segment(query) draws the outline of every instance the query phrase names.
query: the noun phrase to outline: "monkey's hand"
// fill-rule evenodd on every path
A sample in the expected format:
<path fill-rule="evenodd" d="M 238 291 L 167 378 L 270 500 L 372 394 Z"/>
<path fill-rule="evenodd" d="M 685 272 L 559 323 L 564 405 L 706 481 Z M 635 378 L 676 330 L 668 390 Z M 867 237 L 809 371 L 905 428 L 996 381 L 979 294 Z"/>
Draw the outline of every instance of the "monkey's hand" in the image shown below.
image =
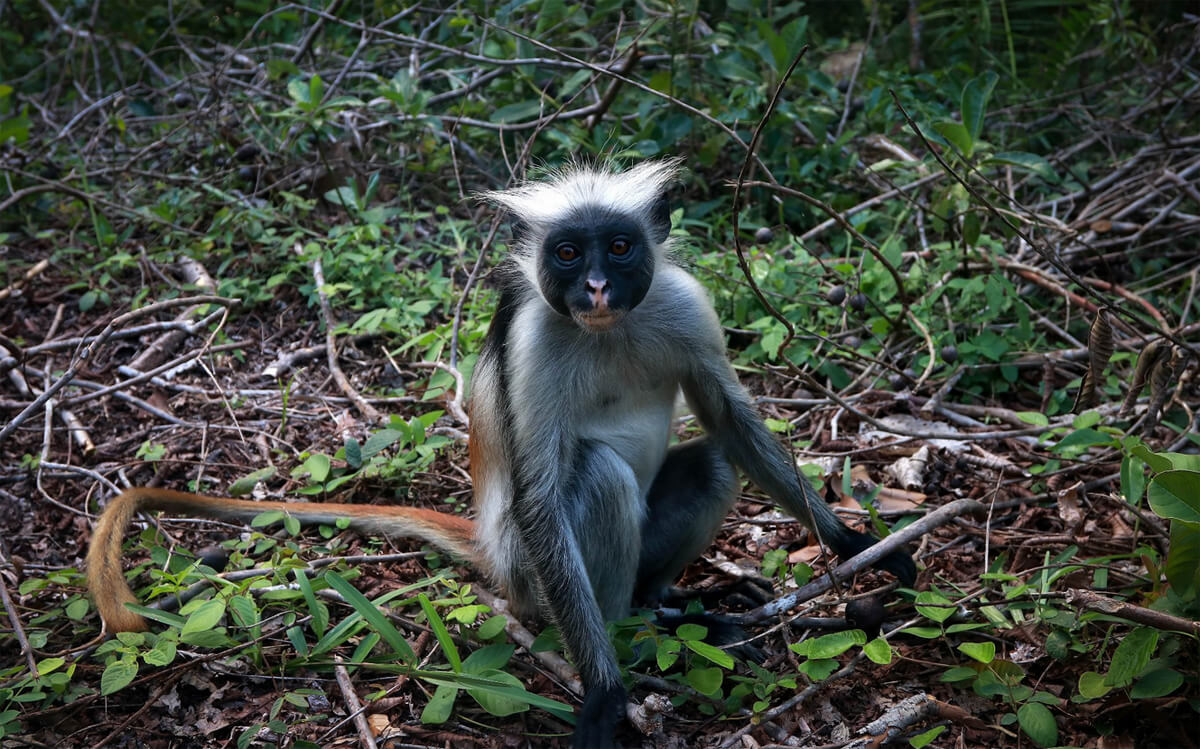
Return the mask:
<path fill-rule="evenodd" d="M 627 699 L 625 690 L 621 684 L 609 686 L 595 686 L 587 691 L 577 722 L 571 745 L 575 749 L 605 749 L 616 746 L 616 727 L 624 716 Z"/>

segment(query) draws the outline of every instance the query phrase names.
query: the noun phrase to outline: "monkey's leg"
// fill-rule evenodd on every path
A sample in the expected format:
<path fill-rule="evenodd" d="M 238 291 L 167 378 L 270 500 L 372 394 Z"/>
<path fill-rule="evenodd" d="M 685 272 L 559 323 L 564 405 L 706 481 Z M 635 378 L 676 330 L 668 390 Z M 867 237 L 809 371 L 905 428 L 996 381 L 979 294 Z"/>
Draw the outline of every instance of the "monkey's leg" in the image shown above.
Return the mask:
<path fill-rule="evenodd" d="M 735 499 L 739 484 L 736 473 L 718 448 L 708 438 L 699 438 L 672 447 L 653 483 L 647 499 L 648 513 L 642 529 L 642 546 L 635 597 L 637 603 L 655 605 L 670 594 L 672 584 L 686 565 L 698 557 L 709 546 Z M 671 629 L 687 623 L 700 624 L 708 629 L 707 641 L 714 645 L 723 646 L 745 640 L 745 633 L 737 623 L 727 617 L 709 614 L 684 614 L 659 617 L 659 623 Z M 760 662 L 764 656 L 756 646 L 746 644 L 734 649 L 734 654 L 744 659 Z"/>
<path fill-rule="evenodd" d="M 673 446 L 653 482 L 647 498 L 647 515 L 642 528 L 642 544 L 638 568 L 635 600 L 644 603 L 658 603 L 686 565 L 697 558 L 711 543 L 721 523 L 734 502 L 739 485 L 736 473 L 719 448 L 709 438 L 703 437 Z"/>

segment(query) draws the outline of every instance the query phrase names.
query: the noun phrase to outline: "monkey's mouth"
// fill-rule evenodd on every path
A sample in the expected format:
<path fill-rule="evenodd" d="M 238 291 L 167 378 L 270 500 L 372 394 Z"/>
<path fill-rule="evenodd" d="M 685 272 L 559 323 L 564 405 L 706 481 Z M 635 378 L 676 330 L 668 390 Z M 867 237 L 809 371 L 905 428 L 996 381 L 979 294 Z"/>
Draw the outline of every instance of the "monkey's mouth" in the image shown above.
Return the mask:
<path fill-rule="evenodd" d="M 608 310 L 602 312 L 573 312 L 572 316 L 576 323 L 589 332 L 602 332 L 610 330 L 618 324 L 624 316 L 623 312 Z"/>

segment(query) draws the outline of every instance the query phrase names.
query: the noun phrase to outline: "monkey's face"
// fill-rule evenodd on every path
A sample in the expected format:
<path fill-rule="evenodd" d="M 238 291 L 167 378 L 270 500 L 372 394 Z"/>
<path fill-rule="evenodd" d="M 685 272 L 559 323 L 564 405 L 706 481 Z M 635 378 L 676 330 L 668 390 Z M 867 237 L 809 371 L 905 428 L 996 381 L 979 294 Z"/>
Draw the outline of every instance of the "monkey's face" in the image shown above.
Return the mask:
<path fill-rule="evenodd" d="M 654 248 L 641 224 L 628 216 L 594 208 L 584 208 L 573 212 L 568 219 L 548 232 L 542 244 L 538 265 L 539 284 L 546 300 L 559 313 L 570 317 L 582 328 L 590 332 L 604 332 L 618 325 L 624 316 L 642 301 L 651 285 L 655 264 Z"/>

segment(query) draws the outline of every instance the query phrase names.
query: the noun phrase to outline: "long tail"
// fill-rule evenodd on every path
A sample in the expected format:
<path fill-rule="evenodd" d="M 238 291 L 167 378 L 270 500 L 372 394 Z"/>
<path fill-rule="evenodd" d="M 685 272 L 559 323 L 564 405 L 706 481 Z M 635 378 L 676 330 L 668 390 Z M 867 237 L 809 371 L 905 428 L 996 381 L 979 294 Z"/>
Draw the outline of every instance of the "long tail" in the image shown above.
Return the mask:
<path fill-rule="evenodd" d="M 332 524 L 340 518 L 349 518 L 349 529 L 364 535 L 419 538 L 448 552 L 474 562 L 479 560 L 474 539 L 474 523 L 464 518 L 427 509 L 392 506 L 251 501 L 207 496 L 156 488 L 130 488 L 111 501 L 95 526 L 87 560 L 88 586 L 103 621 L 110 632 L 147 630 L 148 624 L 142 616 L 126 608 L 125 603 L 139 603 L 125 580 L 122 568 L 122 542 L 125 531 L 134 513 L 140 510 L 158 510 L 174 514 L 198 516 L 247 522 L 262 512 L 276 510 L 286 512 L 304 524 Z"/>

